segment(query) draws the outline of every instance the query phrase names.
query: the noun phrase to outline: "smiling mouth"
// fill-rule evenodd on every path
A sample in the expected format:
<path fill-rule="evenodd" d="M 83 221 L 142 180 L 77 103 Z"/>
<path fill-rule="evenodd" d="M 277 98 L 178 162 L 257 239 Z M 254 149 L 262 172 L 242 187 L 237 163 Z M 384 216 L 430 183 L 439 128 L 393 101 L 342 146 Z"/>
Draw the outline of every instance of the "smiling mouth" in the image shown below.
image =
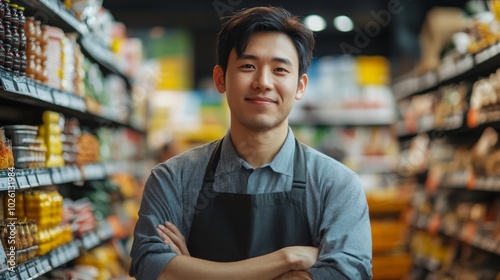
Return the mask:
<path fill-rule="evenodd" d="M 267 98 L 245 98 L 245 100 L 253 103 L 262 104 L 277 103 L 271 99 Z"/>

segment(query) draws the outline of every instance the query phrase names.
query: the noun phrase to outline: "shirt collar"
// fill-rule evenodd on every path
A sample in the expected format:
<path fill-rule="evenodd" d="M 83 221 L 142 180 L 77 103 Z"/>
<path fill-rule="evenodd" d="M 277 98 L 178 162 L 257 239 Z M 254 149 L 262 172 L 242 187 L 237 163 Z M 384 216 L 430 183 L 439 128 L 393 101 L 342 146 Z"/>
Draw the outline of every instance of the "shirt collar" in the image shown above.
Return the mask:
<path fill-rule="evenodd" d="M 271 162 L 262 166 L 263 167 L 269 166 L 275 172 L 290 176 L 293 176 L 293 168 L 295 145 L 295 138 L 293 132 L 289 126 L 287 136 L 283 145 L 279 151 Z M 215 176 L 241 169 L 241 167 L 249 168 L 251 166 L 238 156 L 231 140 L 230 135 L 230 129 L 224 137 L 221 149 L 221 156 Z"/>

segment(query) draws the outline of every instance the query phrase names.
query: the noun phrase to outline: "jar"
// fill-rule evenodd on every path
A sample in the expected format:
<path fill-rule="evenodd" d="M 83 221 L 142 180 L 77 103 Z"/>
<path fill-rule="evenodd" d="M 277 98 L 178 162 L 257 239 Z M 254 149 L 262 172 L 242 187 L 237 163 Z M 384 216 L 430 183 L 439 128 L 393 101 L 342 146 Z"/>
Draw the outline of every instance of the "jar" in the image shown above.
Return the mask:
<path fill-rule="evenodd" d="M 22 6 L 18 5 L 17 10 L 17 12 L 19 20 L 18 29 L 20 30 L 24 30 L 26 22 L 26 19 L 24 14 L 25 8 Z"/>
<path fill-rule="evenodd" d="M 20 68 L 19 73 L 20 71 L 20 76 L 26 77 L 27 65 L 27 56 L 25 51 L 24 50 L 20 50 L 19 52 L 20 56 Z"/>
<path fill-rule="evenodd" d="M 33 245 L 38 245 L 39 243 L 38 233 L 38 229 L 35 221 L 33 220 L 29 220 L 30 233 L 31 233 L 33 240 Z"/>
<path fill-rule="evenodd" d="M 19 75 L 20 71 L 21 64 L 21 60 L 20 56 L 19 51 L 18 49 L 12 48 L 13 58 L 13 63 L 12 70 L 15 75 Z"/>
<path fill-rule="evenodd" d="M 17 10 L 18 5 L 12 3 L 8 5 L 8 6 L 10 10 L 11 18 L 10 22 L 13 27 L 14 25 L 16 29 L 17 28 L 19 23 L 19 19 L 18 15 Z"/>
<path fill-rule="evenodd" d="M 4 43 L 12 46 L 12 32 L 10 26 L 10 22 L 4 22 L 4 30 L 5 34 L 4 38 Z"/>
<path fill-rule="evenodd" d="M 41 59 L 36 57 L 35 60 L 35 80 L 41 83 L 43 78 L 42 75 L 42 66 Z"/>
<path fill-rule="evenodd" d="M 6 7 L 3 1 L 0 1 L 0 19 L 3 19 L 5 12 Z"/>
<path fill-rule="evenodd" d="M 10 24 L 11 20 L 11 10 L 9 8 L 10 0 L 3 0 L 4 6 L 4 10 L 3 21 L 4 23 L 7 22 Z"/>
<path fill-rule="evenodd" d="M 4 65 L 4 69 L 8 71 L 12 71 L 13 65 L 13 53 L 10 45 L 6 44 L 4 45 L 5 51 L 5 56 Z"/>
<path fill-rule="evenodd" d="M 29 55 L 26 64 L 26 75 L 30 78 L 34 80 L 36 79 L 36 69 L 35 56 L 33 55 L 30 56 Z"/>
<path fill-rule="evenodd" d="M 4 46 L 3 41 L 0 40 L 0 69 L 3 69 L 4 68 L 5 54 L 5 50 Z"/>
<path fill-rule="evenodd" d="M 12 35 L 12 41 L 11 45 L 13 49 L 15 49 L 19 50 L 20 42 L 20 36 L 18 32 L 17 26 L 11 25 L 10 28 Z"/>
<path fill-rule="evenodd" d="M 41 41 L 42 39 L 41 20 L 34 20 L 34 29 L 35 27 L 34 37 L 37 41 Z"/>
<path fill-rule="evenodd" d="M 19 222 L 17 226 L 17 229 L 19 233 L 19 237 L 21 241 L 21 245 L 22 244 L 20 249 L 25 249 L 30 247 L 30 245 L 27 237 L 25 223 L 23 222 Z"/>
<path fill-rule="evenodd" d="M 27 38 L 24 29 L 20 29 L 19 32 L 19 39 L 20 41 L 19 46 L 19 50 L 26 50 Z"/>
<path fill-rule="evenodd" d="M 35 18 L 31 16 L 30 17 L 26 17 L 26 22 L 24 30 L 25 30 L 25 33 L 28 38 L 28 39 L 33 38 L 37 37 L 36 36 L 35 23 L 34 25 Z"/>
<path fill-rule="evenodd" d="M 35 39 L 31 37 L 27 37 L 26 52 L 27 56 L 29 57 L 33 55 L 34 56 L 36 56 L 36 43 Z"/>
<path fill-rule="evenodd" d="M 3 21 L 0 17 L 0 40 L 3 40 L 1 41 L 5 40 L 5 29 L 3 23 Z"/>

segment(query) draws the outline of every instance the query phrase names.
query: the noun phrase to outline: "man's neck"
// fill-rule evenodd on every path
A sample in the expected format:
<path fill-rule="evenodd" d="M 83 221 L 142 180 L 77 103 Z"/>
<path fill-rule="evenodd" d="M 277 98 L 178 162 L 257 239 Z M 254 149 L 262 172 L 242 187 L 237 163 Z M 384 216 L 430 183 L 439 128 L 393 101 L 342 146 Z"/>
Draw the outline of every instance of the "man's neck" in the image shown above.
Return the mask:
<path fill-rule="evenodd" d="M 278 153 L 287 137 L 288 131 L 288 126 L 279 127 L 272 130 L 256 131 L 234 127 L 231 127 L 231 140 L 238 155 L 252 166 L 256 168 L 272 161 L 276 154 Z"/>

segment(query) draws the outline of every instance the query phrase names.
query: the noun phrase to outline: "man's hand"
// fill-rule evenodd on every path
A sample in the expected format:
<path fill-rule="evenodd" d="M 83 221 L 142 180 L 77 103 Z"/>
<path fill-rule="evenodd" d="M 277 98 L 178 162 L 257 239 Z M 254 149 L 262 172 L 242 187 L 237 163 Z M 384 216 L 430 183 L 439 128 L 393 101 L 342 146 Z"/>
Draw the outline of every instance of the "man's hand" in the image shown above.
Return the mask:
<path fill-rule="evenodd" d="M 157 229 L 160 236 L 165 243 L 171 246 L 172 250 L 173 250 L 179 255 L 191 256 L 187 248 L 186 241 L 184 237 L 175 225 L 166 221 L 164 225 L 158 225 Z"/>
<path fill-rule="evenodd" d="M 304 271 L 290 271 L 274 279 L 275 280 L 312 280 L 312 278 L 308 272 Z"/>
<path fill-rule="evenodd" d="M 314 265 L 318 258 L 319 250 L 318 248 L 309 246 L 292 246 L 281 249 L 285 254 L 287 261 L 291 265 L 290 270 L 293 271 L 303 271 L 308 269 Z"/>

